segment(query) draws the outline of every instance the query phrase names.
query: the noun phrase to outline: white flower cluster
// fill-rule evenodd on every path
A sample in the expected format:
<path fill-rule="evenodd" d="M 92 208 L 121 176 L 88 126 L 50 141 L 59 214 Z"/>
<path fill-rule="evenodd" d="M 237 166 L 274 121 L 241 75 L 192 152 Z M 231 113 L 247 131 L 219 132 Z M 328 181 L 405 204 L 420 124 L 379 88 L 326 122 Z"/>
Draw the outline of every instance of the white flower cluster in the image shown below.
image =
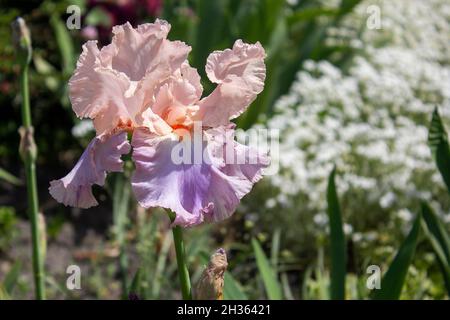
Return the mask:
<path fill-rule="evenodd" d="M 411 208 L 418 205 L 416 199 L 427 199 L 443 214 L 448 208 L 447 192 L 431 158 L 427 144 L 428 126 L 434 106 L 438 106 L 445 120 L 450 119 L 450 4 L 445 0 L 385 0 L 363 2 L 343 22 L 341 27 L 331 30 L 327 42 L 333 45 L 337 42 L 358 48 L 359 52 L 352 60 L 350 67 L 344 71 L 326 61 L 305 63 L 289 93 L 276 103 L 276 115 L 267 121 L 269 129 L 280 129 L 280 153 L 271 157 L 279 156 L 280 173 L 266 178 L 277 192 L 266 201 L 267 210 L 283 208 L 283 215 L 299 215 L 306 210 L 316 215 L 314 221 L 322 221 L 326 208 L 326 190 L 327 180 L 334 163 L 338 169 L 337 186 L 347 218 L 355 224 L 371 215 L 388 220 L 386 213 L 393 212 L 400 222 L 412 219 Z M 366 30 L 367 5 L 379 5 L 381 16 L 381 30 Z"/>

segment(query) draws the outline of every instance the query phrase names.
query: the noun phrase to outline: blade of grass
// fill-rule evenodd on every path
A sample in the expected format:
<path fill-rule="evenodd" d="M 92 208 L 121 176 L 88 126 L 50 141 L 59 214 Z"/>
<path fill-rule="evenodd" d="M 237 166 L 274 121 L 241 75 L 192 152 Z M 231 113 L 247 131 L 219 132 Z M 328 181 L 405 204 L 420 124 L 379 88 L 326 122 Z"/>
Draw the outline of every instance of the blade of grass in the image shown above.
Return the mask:
<path fill-rule="evenodd" d="M 138 239 L 136 247 L 139 257 L 139 261 L 141 270 L 140 275 L 139 298 L 144 300 L 152 297 L 151 296 L 152 286 L 150 285 L 153 280 L 153 273 L 156 261 L 156 249 L 158 229 L 158 219 L 152 215 L 151 217 L 144 208 L 138 206 L 137 211 Z"/>
<path fill-rule="evenodd" d="M 329 240 L 330 244 L 331 272 L 330 287 L 330 295 L 331 299 L 345 299 L 345 289 L 346 267 L 346 247 L 345 236 L 343 230 L 340 206 L 336 190 L 335 179 L 336 168 L 333 169 L 329 177 L 327 192 L 328 213 L 329 219 L 330 236 Z"/>
<path fill-rule="evenodd" d="M 126 175 L 128 168 L 128 163 L 126 162 L 124 166 L 126 172 L 117 174 L 114 187 L 113 210 L 114 236 L 119 248 L 119 266 L 121 278 L 122 290 L 122 299 L 128 299 L 128 283 L 127 279 L 128 261 L 126 253 L 126 233 L 128 221 L 128 208 L 130 196 L 130 187 L 127 181 Z"/>
<path fill-rule="evenodd" d="M 445 285 L 449 295 L 450 295 L 450 239 L 444 225 L 437 216 L 432 209 L 427 203 L 423 202 L 422 205 L 422 213 L 424 222 L 423 226 L 427 237 L 431 244 L 438 260 L 439 264 L 444 280 Z"/>
<path fill-rule="evenodd" d="M 281 229 L 277 228 L 275 231 L 272 238 L 271 251 L 271 264 L 276 273 L 277 272 L 278 264 L 278 259 L 280 247 L 280 245 Z"/>
<path fill-rule="evenodd" d="M 7 294 L 11 295 L 14 288 L 17 282 L 22 266 L 20 262 L 21 261 L 17 261 L 9 271 L 6 275 L 4 280 L 3 283 L 3 287 Z"/>
<path fill-rule="evenodd" d="M 172 242 L 172 235 L 168 232 L 167 232 L 162 243 L 162 246 L 158 258 L 155 272 L 153 280 L 152 295 L 153 298 L 157 298 L 160 294 L 161 284 L 163 277 L 164 272 L 166 265 L 167 259 Z"/>
<path fill-rule="evenodd" d="M 55 34 L 56 41 L 60 52 L 60 56 L 62 61 L 62 66 L 63 72 L 65 76 L 69 76 L 73 71 L 75 64 L 75 60 L 74 49 L 72 41 L 66 25 L 62 22 L 60 18 L 56 13 L 52 13 L 50 19 L 50 23 L 52 27 Z"/>
<path fill-rule="evenodd" d="M 129 298 L 134 294 L 138 295 L 139 296 L 141 280 L 142 270 L 139 268 L 138 268 L 134 276 L 129 288 L 128 292 L 128 296 Z"/>
<path fill-rule="evenodd" d="M 339 12 L 340 10 L 339 15 L 342 16 L 343 16 L 352 11 L 354 7 L 355 7 L 363 0 L 342 0 L 340 5 Z"/>
<path fill-rule="evenodd" d="M 248 300 L 248 298 L 239 282 L 238 283 L 231 274 L 230 272 L 225 272 L 224 277 L 224 300 Z"/>
<path fill-rule="evenodd" d="M 308 284 L 309 280 L 312 276 L 313 270 L 313 266 L 311 265 L 307 267 L 307 268 L 303 275 L 303 279 L 301 289 L 301 299 L 306 300 L 310 299 L 312 297 L 309 295 L 309 291 Z"/>
<path fill-rule="evenodd" d="M 287 21 L 290 25 L 294 23 L 302 22 L 310 20 L 314 20 L 322 16 L 332 16 L 330 17 L 336 16 L 339 12 L 339 10 L 334 8 L 320 7 L 307 7 L 296 11 L 289 16 Z"/>
<path fill-rule="evenodd" d="M 406 277 L 408 269 L 412 261 L 415 251 L 419 234 L 421 221 L 421 215 L 418 215 L 411 230 L 399 249 L 391 264 L 382 279 L 381 283 L 381 287 L 379 290 L 373 291 L 372 298 L 378 300 L 394 300 L 399 299 Z"/>
<path fill-rule="evenodd" d="M 317 266 L 314 271 L 315 275 L 315 280 L 317 284 L 317 288 L 318 299 L 323 300 L 330 300 L 330 276 L 325 270 L 324 260 L 325 250 L 323 246 L 320 246 L 318 252 Z"/>
<path fill-rule="evenodd" d="M 195 49 L 192 53 L 193 58 L 192 63 L 194 67 L 197 67 L 203 78 L 204 72 L 204 66 L 207 58 L 211 51 L 219 49 L 217 46 L 224 40 L 224 36 L 223 32 L 225 24 L 224 21 L 224 14 L 226 2 L 222 1 L 198 0 L 195 3 L 195 10 L 198 16 L 200 17 L 198 25 L 196 29 L 195 42 Z M 207 31 L 207 37 L 205 34 Z"/>
<path fill-rule="evenodd" d="M 429 128 L 428 144 L 431 150 L 432 155 L 435 160 L 436 164 L 450 193 L 450 150 L 448 142 L 448 136 L 441 119 L 439 113 L 437 106 L 433 113 L 431 122 Z"/>
<path fill-rule="evenodd" d="M 267 295 L 270 300 L 278 300 L 282 299 L 282 292 L 280 284 L 277 279 L 276 273 L 274 271 L 271 267 L 269 261 L 263 251 L 258 241 L 253 238 L 252 243 L 253 250 L 256 258 L 256 262 L 261 276 L 262 278 Z"/>
<path fill-rule="evenodd" d="M 11 298 L 7 292 L 4 288 L 0 282 L 0 300 L 11 300 Z"/>
<path fill-rule="evenodd" d="M 281 281 L 283 289 L 284 296 L 285 296 L 287 300 L 294 300 L 294 296 L 293 295 L 292 290 L 289 283 L 289 279 L 286 273 L 282 273 L 281 276 Z"/>
<path fill-rule="evenodd" d="M 23 183 L 21 180 L 5 170 L 1 168 L 0 169 L 0 179 L 4 180 L 9 183 L 16 186 L 22 185 Z"/>

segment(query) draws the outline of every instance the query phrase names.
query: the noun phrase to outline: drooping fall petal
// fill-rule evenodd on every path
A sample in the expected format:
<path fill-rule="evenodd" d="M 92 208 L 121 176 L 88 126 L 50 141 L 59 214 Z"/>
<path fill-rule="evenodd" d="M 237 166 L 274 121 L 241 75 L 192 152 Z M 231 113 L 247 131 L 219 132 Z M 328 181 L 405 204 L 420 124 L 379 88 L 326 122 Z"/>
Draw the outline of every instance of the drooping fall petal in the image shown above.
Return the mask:
<path fill-rule="evenodd" d="M 209 79 L 214 83 L 219 84 L 211 94 L 200 101 L 199 119 L 203 121 L 204 126 L 213 127 L 229 124 L 229 120 L 237 117 L 246 110 L 249 105 L 263 89 L 266 70 L 264 62 L 265 51 L 258 41 L 256 44 L 247 44 L 242 42 L 242 40 L 237 40 L 234 44 L 232 49 L 227 49 L 223 51 L 216 51 L 210 54 L 207 60 L 206 71 Z"/>
<path fill-rule="evenodd" d="M 88 208 L 98 204 L 92 193 L 92 185 L 95 184 L 102 186 L 104 184 L 107 172 L 121 172 L 123 169 L 123 162 L 120 155 L 126 154 L 130 152 L 130 145 L 128 141 L 126 131 L 112 135 L 103 135 L 95 137 L 90 143 L 82 155 L 73 169 L 64 177 L 58 180 L 51 181 L 49 189 L 50 193 L 57 201 L 69 206 L 84 208 Z"/>
<path fill-rule="evenodd" d="M 225 148 L 224 143 L 230 143 L 230 141 L 220 136 L 222 132 L 207 132 L 204 140 L 202 137 L 192 138 L 185 137 L 181 142 L 175 134 L 164 136 L 158 136 L 145 130 L 136 130 L 133 136 L 133 159 L 136 165 L 136 170 L 132 178 L 133 191 L 140 205 L 146 208 L 159 206 L 172 210 L 177 214 L 174 224 L 186 227 L 199 224 L 205 220 L 210 221 L 220 221 L 230 216 L 235 210 L 241 198 L 251 190 L 253 183 L 261 177 L 260 170 L 268 164 L 264 161 L 253 164 L 226 164 L 225 159 L 220 157 L 219 147 Z M 248 166 L 255 167 L 253 177 L 249 173 Z M 232 148 L 238 153 L 246 148 Z"/>
<path fill-rule="evenodd" d="M 228 124 L 230 125 L 213 128 L 206 130 L 205 134 L 210 137 L 209 142 L 210 147 L 215 157 L 219 157 L 224 159 L 225 163 L 223 167 L 221 167 L 221 171 L 230 176 L 240 177 L 246 179 L 252 183 L 255 183 L 262 178 L 262 170 L 270 165 L 270 160 L 267 154 L 259 150 L 253 146 L 247 146 L 237 142 L 235 139 L 235 124 Z"/>
<path fill-rule="evenodd" d="M 135 163 L 136 169 L 132 177 L 132 185 L 135 196 L 141 206 L 146 208 L 155 207 L 161 207 L 169 209 L 176 213 L 175 224 L 186 226 L 198 224 L 203 221 L 203 215 L 209 208 L 206 195 L 211 173 L 208 167 L 200 165 L 187 165 L 173 163 L 172 152 L 179 143 L 177 135 L 158 136 L 145 130 L 135 130 L 132 140 L 133 152 L 132 157 Z"/>
<path fill-rule="evenodd" d="M 221 173 L 220 177 L 230 185 L 239 201 L 252 189 L 253 185 L 261 179 L 263 169 L 269 166 L 270 162 L 268 155 L 255 148 L 238 143 L 234 138 L 234 124 L 205 130 L 205 136 L 208 143 L 208 152 L 212 158 L 219 159 L 223 163 L 218 167 Z M 238 204 L 231 208 L 225 199 L 221 198 L 219 191 L 216 198 L 214 213 L 207 218 L 211 221 L 220 221 L 225 219 L 233 214 Z"/>

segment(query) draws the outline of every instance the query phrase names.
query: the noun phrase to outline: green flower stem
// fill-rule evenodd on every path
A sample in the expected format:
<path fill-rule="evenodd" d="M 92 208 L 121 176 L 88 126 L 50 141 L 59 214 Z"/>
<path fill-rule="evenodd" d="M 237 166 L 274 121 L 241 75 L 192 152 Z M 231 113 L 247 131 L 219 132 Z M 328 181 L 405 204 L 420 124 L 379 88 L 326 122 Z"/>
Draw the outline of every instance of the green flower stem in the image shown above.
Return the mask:
<path fill-rule="evenodd" d="M 182 296 L 184 300 L 192 300 L 191 286 L 189 272 L 186 261 L 184 244 L 182 236 L 182 229 L 179 225 L 172 228 L 174 242 L 175 246 L 178 271 L 180 284 L 181 286 Z M 169 216 L 172 222 L 175 220 L 175 213 L 169 211 Z"/>
<path fill-rule="evenodd" d="M 24 134 L 22 137 L 24 147 L 22 151 L 22 156 L 25 166 L 26 179 L 27 183 L 28 212 L 31 224 L 32 244 L 32 256 L 36 298 L 40 300 L 45 299 L 45 286 L 44 281 L 45 277 L 43 256 L 39 240 L 41 237 L 38 225 L 38 198 L 36 176 L 36 168 L 35 161 L 37 152 L 34 144 L 31 117 L 29 98 L 28 77 L 28 62 L 21 64 L 20 82 L 22 101 L 22 115 Z"/>

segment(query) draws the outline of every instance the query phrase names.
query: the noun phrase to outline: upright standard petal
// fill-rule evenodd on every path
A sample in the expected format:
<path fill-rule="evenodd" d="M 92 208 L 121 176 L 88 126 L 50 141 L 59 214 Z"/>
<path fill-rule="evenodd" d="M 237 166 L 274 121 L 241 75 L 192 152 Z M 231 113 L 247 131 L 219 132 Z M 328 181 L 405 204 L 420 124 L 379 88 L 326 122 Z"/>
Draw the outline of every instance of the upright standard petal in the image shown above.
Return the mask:
<path fill-rule="evenodd" d="M 147 107 L 153 103 L 155 89 L 181 67 L 191 49 L 190 47 L 180 41 L 170 41 L 166 38 L 171 26 L 166 21 L 158 20 L 153 24 L 144 24 L 135 29 L 128 23 L 113 28 L 114 37 L 111 44 L 99 50 L 95 41 L 88 41 L 83 47 L 83 51 L 77 63 L 77 67 L 69 82 L 69 92 L 74 112 L 80 117 L 88 117 L 93 119 L 97 134 L 107 133 L 122 125 L 133 127 L 141 125 L 136 119 Z"/>
<path fill-rule="evenodd" d="M 188 128 L 192 125 L 192 119 L 199 109 L 197 104 L 201 96 L 203 89 L 200 83 L 200 77 L 195 69 L 189 66 L 189 65 L 186 61 L 175 73 L 156 90 L 154 103 L 151 107 L 152 111 L 161 117 L 172 127 L 180 127 L 180 126 Z"/>
<path fill-rule="evenodd" d="M 254 164 L 227 164 L 223 157 L 224 153 L 217 151 L 231 141 L 220 136 L 221 132 L 210 132 L 202 138 L 192 138 L 184 137 L 182 141 L 175 135 L 158 136 L 145 130 L 136 130 L 132 138 L 133 152 L 133 159 L 136 165 L 136 170 L 132 178 L 133 191 L 140 205 L 146 208 L 153 207 L 162 207 L 172 210 L 177 214 L 174 224 L 186 227 L 199 224 L 204 221 L 220 221 L 230 216 L 236 209 L 241 198 L 251 190 L 253 184 L 261 177 L 260 170 L 266 165 L 265 161 Z M 234 148 L 232 152 L 244 150 L 246 148 Z M 249 170 L 248 166 L 252 166 L 254 170 Z"/>
<path fill-rule="evenodd" d="M 141 24 L 137 28 L 133 28 L 129 22 L 122 25 L 114 26 L 112 31 L 113 33 L 112 43 L 101 50 L 101 57 L 102 65 L 104 66 L 126 74 L 131 81 L 141 81 L 149 74 L 158 70 L 166 72 L 166 77 L 179 68 L 186 59 L 191 47 L 180 41 L 171 41 L 166 39 L 171 27 L 169 23 L 158 18 L 154 23 Z"/>
<path fill-rule="evenodd" d="M 200 109 L 198 115 L 198 120 L 202 120 L 204 126 L 213 127 L 228 124 L 229 120 L 237 117 L 244 112 L 250 103 L 254 101 L 257 95 L 263 90 L 266 70 L 264 62 L 265 51 L 258 41 L 256 44 L 247 44 L 242 42 L 242 40 L 237 40 L 231 49 L 227 49 L 223 51 L 216 51 L 210 54 L 207 60 L 206 71 L 209 79 L 214 83 L 219 84 L 211 94 L 200 101 Z"/>
<path fill-rule="evenodd" d="M 92 193 L 92 185 L 95 184 L 102 186 L 105 182 L 106 172 L 121 172 L 123 169 L 123 162 L 120 155 L 126 154 L 130 152 L 130 145 L 128 141 L 126 132 L 121 132 L 111 135 L 103 135 L 95 137 L 90 143 L 75 166 L 69 174 L 58 180 L 51 180 L 49 190 L 51 195 L 59 202 L 69 206 L 84 208 L 88 208 L 98 204 Z"/>
<path fill-rule="evenodd" d="M 87 117 L 93 119 L 97 134 L 100 134 L 111 131 L 120 123 L 125 123 L 131 120 L 130 110 L 135 109 L 135 105 L 132 101 L 127 99 L 125 95 L 131 84 L 127 76 L 124 74 L 103 66 L 100 57 L 100 52 L 97 47 L 96 41 L 88 41 L 83 47 L 83 51 L 79 58 L 75 72 L 69 81 L 69 94 L 73 109 L 78 117 Z"/>
<path fill-rule="evenodd" d="M 170 24 L 163 20 L 158 19 L 153 23 L 149 23 L 140 25 L 135 29 L 128 23 L 113 28 L 113 37 L 111 45 L 114 49 L 108 49 L 109 52 L 113 52 L 111 60 L 111 66 L 114 70 L 119 71 L 127 75 L 132 82 L 136 82 L 135 93 L 142 96 L 141 110 L 153 102 L 154 89 L 161 83 L 162 83 L 176 71 L 180 68 L 191 50 L 191 47 L 180 41 L 171 41 L 167 39 L 167 35 L 170 30 Z"/>

